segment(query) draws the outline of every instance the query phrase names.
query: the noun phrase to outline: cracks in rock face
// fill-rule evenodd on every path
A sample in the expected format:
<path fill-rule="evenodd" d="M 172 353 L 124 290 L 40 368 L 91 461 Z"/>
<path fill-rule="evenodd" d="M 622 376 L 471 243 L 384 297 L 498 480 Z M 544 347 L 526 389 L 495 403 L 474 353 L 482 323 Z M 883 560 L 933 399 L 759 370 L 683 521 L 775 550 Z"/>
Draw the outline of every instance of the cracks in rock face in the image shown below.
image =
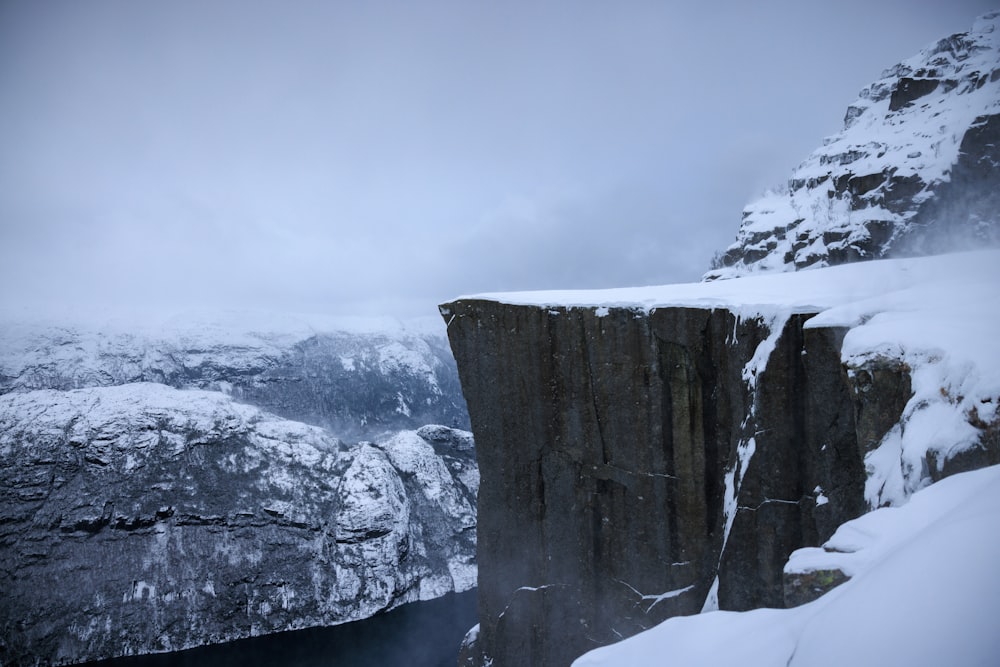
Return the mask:
<path fill-rule="evenodd" d="M 591 404 L 597 429 L 598 438 L 601 445 L 601 452 L 602 460 L 605 465 L 609 465 L 610 454 L 604 431 L 597 399 L 597 388 L 595 384 L 595 373 L 589 347 L 586 343 L 587 337 L 584 332 L 583 339 L 583 347 L 586 359 L 588 384 L 590 390 Z"/>
<path fill-rule="evenodd" d="M 546 584 L 535 587 L 529 586 L 522 586 L 514 590 L 504 608 L 497 617 L 494 623 L 494 628 L 497 626 L 509 609 L 518 593 L 522 592 L 535 592 L 545 590 L 551 588 L 568 588 L 570 584 L 560 583 L 554 584 Z"/>
<path fill-rule="evenodd" d="M 682 588 L 675 589 L 658 594 L 643 594 L 630 584 L 619 579 L 614 579 L 617 583 L 621 584 L 630 590 L 638 596 L 640 601 L 636 603 L 637 607 L 641 602 L 652 601 L 645 610 L 645 614 L 649 614 L 656 605 L 665 600 L 677 597 L 695 588 L 695 584 L 691 584 Z"/>
<path fill-rule="evenodd" d="M 767 504 L 783 504 L 800 506 L 804 499 L 794 500 L 766 498 L 756 506 L 740 505 L 736 506 L 738 511 L 757 511 Z"/>
<path fill-rule="evenodd" d="M 664 473 L 660 473 L 628 470 L 608 463 L 605 463 L 600 465 L 592 464 L 583 468 L 581 472 L 597 479 L 617 482 L 629 487 L 627 480 L 642 477 L 669 480 L 673 482 L 680 481 L 677 476 Z"/>
<path fill-rule="evenodd" d="M 678 476 L 665 473 L 646 472 L 628 471 L 614 466 L 610 466 L 629 474 L 648 477 L 668 479 L 676 482 L 679 478 Z"/>

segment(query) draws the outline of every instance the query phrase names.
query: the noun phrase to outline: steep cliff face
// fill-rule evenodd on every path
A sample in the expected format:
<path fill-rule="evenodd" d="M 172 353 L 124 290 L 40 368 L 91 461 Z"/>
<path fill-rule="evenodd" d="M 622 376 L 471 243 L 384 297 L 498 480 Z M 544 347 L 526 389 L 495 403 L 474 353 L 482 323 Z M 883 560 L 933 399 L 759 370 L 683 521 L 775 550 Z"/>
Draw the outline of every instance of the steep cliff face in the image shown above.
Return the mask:
<path fill-rule="evenodd" d="M 1000 392 L 992 366 L 984 369 L 985 384 L 967 380 L 960 395 L 947 379 L 989 345 L 990 315 L 964 331 L 980 333 L 979 343 L 957 342 L 912 325 L 951 299 L 956 312 L 970 312 L 970 304 L 987 304 L 998 277 L 996 252 L 962 258 L 870 263 L 811 272 L 641 290 L 472 297 L 442 306 L 475 433 L 482 481 L 479 498 L 479 629 L 467 652 L 472 665 L 566 664 L 585 651 L 635 633 L 669 617 L 714 608 L 737 610 L 784 605 L 783 567 L 792 550 L 828 540 L 838 525 L 871 507 L 901 501 L 967 454 L 1000 457 L 989 436 Z M 958 439 L 922 440 L 920 422 L 928 419 L 954 423 Z M 912 292 L 944 273 L 959 278 L 946 289 Z M 978 283 L 961 277 L 975 265 Z M 898 322 L 880 335 L 885 322 Z"/>
<path fill-rule="evenodd" d="M 645 313 L 619 307 L 599 316 L 594 309 L 515 307 L 480 300 L 450 304 L 452 334 L 478 442 L 481 474 L 479 537 L 481 646 L 495 664 L 565 664 L 588 649 L 634 634 L 673 615 L 698 613 L 711 593 L 725 609 L 782 604 L 782 565 L 793 549 L 827 539 L 838 524 L 862 512 L 864 472 L 854 438 L 853 408 L 847 376 L 840 370 L 838 331 L 802 332 L 806 314 L 773 320 L 743 319 L 724 309 L 664 308 Z M 817 507 L 820 488 L 831 501 Z M 748 368 L 753 389 L 743 380 Z"/>
<path fill-rule="evenodd" d="M 707 274 L 706 278 L 726 278 L 761 271 L 788 270 L 886 257 L 975 248 L 1000 243 L 1000 141 L 1000 11 L 980 17 L 969 32 L 944 38 L 919 54 L 885 71 L 880 79 L 865 88 L 847 110 L 843 131 L 829 138 L 792 173 L 785 190 L 769 193 L 746 207 L 736 241 L 719 258 L 720 266 Z"/>
<path fill-rule="evenodd" d="M 63 664 L 116 656 L 178 649 L 273 632 L 360 619 L 402 603 L 468 589 L 475 584 L 475 498 L 478 480 L 471 435 L 440 426 L 401 432 L 381 442 L 347 445 L 320 428 L 278 418 L 215 392 L 178 390 L 150 383 L 65 391 L 41 390 L 0 395 L 0 662 L 6 665 Z"/>

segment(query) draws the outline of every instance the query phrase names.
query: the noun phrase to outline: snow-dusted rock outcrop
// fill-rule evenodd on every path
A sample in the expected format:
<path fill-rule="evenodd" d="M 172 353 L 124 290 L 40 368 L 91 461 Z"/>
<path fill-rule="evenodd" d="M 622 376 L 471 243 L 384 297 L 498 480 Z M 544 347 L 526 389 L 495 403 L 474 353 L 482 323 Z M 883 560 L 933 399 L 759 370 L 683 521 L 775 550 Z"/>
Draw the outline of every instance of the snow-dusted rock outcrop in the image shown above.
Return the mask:
<path fill-rule="evenodd" d="M 467 416 L 453 361 L 442 329 L 419 322 L 403 323 L 390 319 L 363 320 L 307 318 L 241 312 L 231 313 L 191 314 L 164 319 L 45 319 L 10 316 L 0 318 L 0 393 L 41 389 L 69 389 L 151 381 L 175 387 L 216 390 L 289 419 L 325 427 L 345 439 L 369 438 L 388 431 L 417 428 L 432 422 L 467 429 Z"/>
<path fill-rule="evenodd" d="M 749 273 L 839 264 L 856 260 L 976 248 L 1000 242 L 1000 11 L 978 18 L 971 31 L 944 38 L 917 55 L 884 71 L 880 79 L 865 88 L 847 110 L 843 131 L 831 137 L 793 172 L 785 189 L 768 193 L 745 208 L 736 241 L 719 257 L 719 267 L 705 275 L 708 279 L 733 277 Z"/>
<path fill-rule="evenodd" d="M 272 632 L 359 619 L 402 603 L 468 589 L 475 584 L 475 503 L 478 481 L 471 435 L 438 425 L 401 433 L 382 443 L 347 444 L 320 428 L 280 418 L 216 392 L 175 389 L 152 382 L 62 391 L 49 389 L 10 392 L 0 397 L 0 657 L 2 664 L 61 664 L 114 656 L 176 649 Z"/>
<path fill-rule="evenodd" d="M 479 500 L 479 626 L 466 651 L 474 665 L 565 664 L 589 649 L 627 637 L 673 616 L 785 605 L 785 562 L 795 549 L 823 544 L 841 524 L 879 506 L 901 504 L 937 479 L 1000 461 L 1000 353 L 995 346 L 1000 250 L 930 257 L 864 262 L 800 272 L 764 274 L 730 280 L 647 288 L 573 292 L 536 292 L 465 297 L 442 307 L 469 407 L 482 478 Z M 663 645 L 656 657 L 661 660 L 672 649 Z"/>

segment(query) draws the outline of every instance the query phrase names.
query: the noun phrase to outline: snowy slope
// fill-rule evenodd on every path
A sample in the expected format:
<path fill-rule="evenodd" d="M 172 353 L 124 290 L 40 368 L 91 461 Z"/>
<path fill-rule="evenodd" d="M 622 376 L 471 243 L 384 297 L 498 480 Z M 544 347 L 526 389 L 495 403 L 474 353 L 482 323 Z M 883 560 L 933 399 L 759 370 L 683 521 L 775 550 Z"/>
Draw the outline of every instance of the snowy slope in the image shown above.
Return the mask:
<path fill-rule="evenodd" d="M 1000 534 L 996 529 L 1000 508 L 1000 465 L 955 476 L 916 493 L 903 508 L 883 508 L 844 525 L 829 543 L 850 553 L 821 555 L 819 561 L 851 562 L 852 579 L 814 602 L 791 609 L 762 609 L 746 612 L 714 612 L 671 619 L 654 628 L 619 643 L 594 650 L 574 662 L 575 667 L 681 665 L 688 667 L 740 664 L 755 667 L 819 667 L 905 665 L 909 667 L 933 667 L 950 664 L 977 667 L 996 666 L 1000 651 L 996 620 L 1000 615 L 1000 580 L 995 571 L 1000 558 Z"/>
<path fill-rule="evenodd" d="M 843 131 L 831 137 L 791 173 L 787 188 L 772 191 L 746 207 L 736 240 L 720 258 L 721 266 L 705 275 L 707 279 L 727 278 L 763 271 L 782 271 L 904 254 L 924 254 L 1000 242 L 1000 147 L 1000 11 L 979 17 L 971 31 L 946 38 L 884 72 L 881 78 L 864 89 L 847 110 Z"/>

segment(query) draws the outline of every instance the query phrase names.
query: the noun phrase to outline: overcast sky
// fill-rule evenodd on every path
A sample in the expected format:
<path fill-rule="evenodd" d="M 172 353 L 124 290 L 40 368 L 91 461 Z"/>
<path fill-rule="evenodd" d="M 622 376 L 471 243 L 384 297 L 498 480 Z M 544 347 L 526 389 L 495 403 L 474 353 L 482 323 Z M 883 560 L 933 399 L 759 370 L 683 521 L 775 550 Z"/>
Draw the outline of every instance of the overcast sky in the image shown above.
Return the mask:
<path fill-rule="evenodd" d="M 968 29 L 992 4 L 967 0 L 862 0 L 763 2 L 278 1 L 0 0 L 0 296 L 8 307 L 26 302 L 268 309 L 336 314 L 434 315 L 436 304 L 462 294 L 489 291 L 627 286 L 699 280 L 714 252 L 734 240 L 743 205 L 787 176 L 826 136 L 839 131 L 846 107 L 881 71 L 943 36 Z"/>

